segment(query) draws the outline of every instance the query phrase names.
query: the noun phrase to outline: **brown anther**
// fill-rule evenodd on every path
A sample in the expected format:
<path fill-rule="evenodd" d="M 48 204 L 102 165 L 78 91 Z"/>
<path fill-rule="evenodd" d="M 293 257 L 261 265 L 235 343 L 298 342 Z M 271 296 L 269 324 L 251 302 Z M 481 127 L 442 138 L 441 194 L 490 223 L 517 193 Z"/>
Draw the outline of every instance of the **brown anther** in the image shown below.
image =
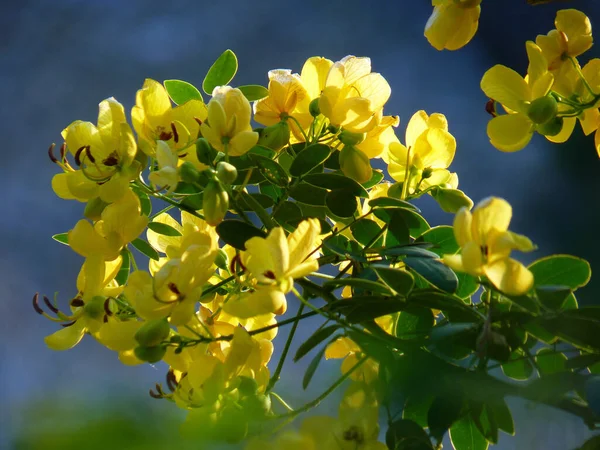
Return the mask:
<path fill-rule="evenodd" d="M 71 325 L 75 324 L 76 320 L 73 320 L 73 321 L 65 323 L 62 323 L 61 326 L 67 328 L 65 327 L 73 326 Z"/>
<path fill-rule="evenodd" d="M 92 163 L 95 163 L 95 159 L 92 155 L 91 151 L 91 147 L 89 145 L 85 147 L 86 154 L 88 158 L 89 158 Z"/>
<path fill-rule="evenodd" d="M 269 270 L 263 273 L 263 275 L 267 278 L 274 280 L 276 279 L 276 277 L 273 271 Z"/>
<path fill-rule="evenodd" d="M 35 293 L 35 294 L 33 297 L 33 302 L 32 300 L 34 310 L 39 314 L 43 316 L 44 312 L 39 305 L 39 293 Z"/>
<path fill-rule="evenodd" d="M 162 387 L 158 382 L 157 384 L 156 382 L 155 387 L 159 395 L 164 396 L 165 394 L 163 390 L 162 391 Z"/>
<path fill-rule="evenodd" d="M 56 144 L 52 143 L 48 150 L 48 155 L 50 159 L 53 163 L 57 163 L 59 162 L 57 158 L 54 156 L 53 151 L 55 147 L 55 145 Z"/>
<path fill-rule="evenodd" d="M 153 389 L 150 389 L 149 391 L 149 395 L 153 398 L 158 399 L 162 399 L 162 396 L 154 392 Z"/>
<path fill-rule="evenodd" d="M 203 121 L 202 123 L 202 120 L 197 117 L 194 117 L 194 120 L 199 124 L 197 125 L 202 125 Z"/>
<path fill-rule="evenodd" d="M 112 316 L 113 314 L 113 313 L 110 309 L 110 303 L 109 305 L 110 299 L 106 299 L 103 305 L 104 309 L 105 312 L 107 316 Z"/>
<path fill-rule="evenodd" d="M 489 99 L 485 106 L 485 111 L 493 117 L 496 117 L 497 115 L 495 105 L 495 100 L 491 99 Z"/>
<path fill-rule="evenodd" d="M 177 143 L 179 142 L 179 136 L 174 122 L 171 122 L 171 128 L 173 136 L 174 142 Z"/>
<path fill-rule="evenodd" d="M 241 260 L 241 257 L 237 253 L 232 259 L 231 263 L 230 264 L 230 271 L 233 273 L 237 272 L 236 271 L 236 263 L 242 270 L 246 270 L 246 269 Z"/>
<path fill-rule="evenodd" d="M 115 166 L 118 164 L 118 153 L 116 150 L 112 152 L 111 153 L 107 158 L 103 160 L 103 164 L 106 166 L 110 167 Z"/>
<path fill-rule="evenodd" d="M 180 292 L 175 284 L 176 283 L 171 282 L 167 284 L 170 291 L 179 296 L 181 296 L 181 292 Z"/>
<path fill-rule="evenodd" d="M 167 373 L 166 379 L 167 385 L 170 391 L 173 392 L 175 391 L 178 384 L 173 371 L 169 370 Z"/>
<path fill-rule="evenodd" d="M 84 306 L 84 303 L 82 299 L 80 298 L 75 298 L 71 300 L 70 305 L 74 307 L 80 307 Z"/>
<path fill-rule="evenodd" d="M 55 307 L 48 298 L 47 296 L 43 296 L 43 298 L 44 302 L 49 309 L 54 313 L 56 314 L 59 312 L 58 308 Z"/>
<path fill-rule="evenodd" d="M 60 148 L 60 150 L 61 160 L 64 161 L 66 156 L 66 143 L 63 143 Z"/>
<path fill-rule="evenodd" d="M 185 153 L 177 156 L 180 158 L 185 158 L 188 154 L 187 152 Z"/>
<path fill-rule="evenodd" d="M 167 141 L 171 139 L 172 137 L 172 132 L 161 131 L 159 135 L 159 140 Z"/>
<path fill-rule="evenodd" d="M 361 431 L 355 426 L 351 426 L 351 427 L 343 432 L 343 439 L 347 441 L 355 441 L 358 443 L 362 443 L 364 440 Z"/>
<path fill-rule="evenodd" d="M 83 147 L 79 148 L 75 154 L 74 159 L 75 159 L 75 163 L 79 166 L 81 165 L 81 159 L 80 161 L 81 154 L 86 148 L 86 146 L 81 146 Z"/>

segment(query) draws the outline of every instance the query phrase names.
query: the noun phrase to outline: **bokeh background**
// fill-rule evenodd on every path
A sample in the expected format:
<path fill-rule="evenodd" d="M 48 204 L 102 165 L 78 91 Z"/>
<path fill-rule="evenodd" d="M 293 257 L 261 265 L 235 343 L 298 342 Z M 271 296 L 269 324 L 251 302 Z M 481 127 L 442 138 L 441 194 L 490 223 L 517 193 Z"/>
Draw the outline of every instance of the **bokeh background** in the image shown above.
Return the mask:
<path fill-rule="evenodd" d="M 585 257 L 600 274 L 600 204 L 600 163 L 590 140 L 578 130 L 568 145 L 554 146 L 537 135 L 526 149 L 514 154 L 502 154 L 489 144 L 485 130 L 489 117 L 484 111 L 485 98 L 478 85 L 482 75 L 491 66 L 500 62 L 524 73 L 527 63 L 524 42 L 552 29 L 556 10 L 572 6 L 585 11 L 595 25 L 600 25 L 600 3 L 596 0 L 574 0 L 531 7 L 524 0 L 484 1 L 479 33 L 467 47 L 457 52 L 436 52 L 423 37 L 423 27 L 431 11 L 430 2 L 422 0 L 365 2 L 360 0 L 287 2 L 278 0 L 181 1 L 135 0 L 24 0 L 4 3 L 0 21 L 0 122 L 3 149 L 0 176 L 4 195 L 0 215 L 0 449 L 138 449 L 197 448 L 179 438 L 176 427 L 182 416 L 172 404 L 151 399 L 146 392 L 155 382 L 164 380 L 165 367 L 147 365 L 131 368 L 120 365 L 115 354 L 86 339 L 73 350 L 57 354 L 46 349 L 42 339 L 56 327 L 33 312 L 30 297 L 37 291 L 51 295 L 57 290 L 63 300 L 71 297 L 82 258 L 50 239 L 50 235 L 69 230 L 80 217 L 84 205 L 57 199 L 50 188 L 51 177 L 59 170 L 46 158 L 48 144 L 60 141 L 60 131 L 75 119 L 96 121 L 98 102 L 113 95 L 129 109 L 144 79 L 184 79 L 199 86 L 209 66 L 226 47 L 235 50 L 241 64 L 234 84 L 266 84 L 268 69 L 289 68 L 299 71 L 307 57 L 319 55 L 336 60 L 348 54 L 372 57 L 373 69 L 385 76 L 394 90 L 385 112 L 401 116 L 400 137 L 411 115 L 419 109 L 445 113 L 459 146 L 452 168 L 459 174 L 462 189 L 476 201 L 491 194 L 509 199 L 514 208 L 513 229 L 530 237 L 541 248 L 533 255 L 523 255 L 524 262 L 553 253 L 567 253 Z M 517 437 L 502 435 L 497 449 L 573 449 L 591 435 L 579 419 L 542 407 L 512 401 L 517 424 Z M 300 389 L 303 366 L 286 365 L 280 391 L 295 406 L 316 395 L 338 376 L 338 363 L 323 364 L 307 394 Z M 421 205 L 431 224 L 451 224 L 452 217 L 425 200 Z M 600 277 L 579 294 L 580 304 L 599 303 Z M 335 413 L 335 402 L 321 406 L 319 411 Z M 584 59 L 600 56 L 597 46 Z"/>

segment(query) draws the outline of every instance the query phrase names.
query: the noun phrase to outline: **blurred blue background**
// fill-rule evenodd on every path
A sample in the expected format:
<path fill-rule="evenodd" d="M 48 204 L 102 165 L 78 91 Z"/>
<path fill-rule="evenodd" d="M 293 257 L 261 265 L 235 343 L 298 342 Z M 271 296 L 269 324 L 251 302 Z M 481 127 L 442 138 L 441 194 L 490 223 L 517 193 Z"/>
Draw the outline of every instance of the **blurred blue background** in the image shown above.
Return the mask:
<path fill-rule="evenodd" d="M 600 23 L 600 5 L 597 0 L 583 0 L 530 7 L 524 0 L 484 1 L 479 33 L 471 43 L 459 52 L 436 52 L 423 37 L 423 28 L 431 10 L 430 2 L 424 0 L 367 2 L 361 0 L 285 2 L 272 0 L 215 2 L 199 1 L 24 0 L 4 4 L 0 20 L 0 116 L 4 149 L 0 178 L 7 198 L 2 203 L 0 231 L 3 241 L 0 263 L 0 448 L 36 449 L 73 448 L 187 448 L 185 443 L 172 444 L 180 414 L 172 404 L 151 400 L 146 391 L 157 381 L 163 381 L 165 367 L 123 367 L 113 353 L 86 339 L 74 350 L 57 354 L 46 349 L 42 339 L 56 327 L 36 314 L 31 307 L 31 295 L 37 291 L 50 295 L 59 290 L 62 300 L 72 296 L 81 258 L 49 237 L 70 229 L 82 214 L 83 204 L 58 200 L 49 186 L 56 169 L 45 154 L 50 142 L 61 143 L 60 131 L 75 119 L 96 121 L 98 102 L 113 95 L 129 110 L 144 79 L 183 79 L 199 86 L 210 64 L 227 47 L 237 52 L 240 68 L 234 84 L 266 84 L 268 69 L 289 68 L 299 72 L 305 59 L 316 54 L 336 60 L 348 54 L 372 57 L 373 69 L 386 77 L 394 91 L 385 111 L 402 117 L 398 135 L 404 140 L 404 128 L 414 111 L 444 112 L 459 146 L 452 169 L 459 173 L 461 188 L 476 201 L 488 195 L 503 196 L 514 205 L 513 229 L 530 237 L 541 249 L 522 258 L 527 262 L 550 253 L 570 253 L 590 260 L 593 271 L 600 269 L 599 225 L 600 163 L 590 140 L 578 130 L 568 145 L 555 146 L 537 135 L 524 151 L 504 155 L 490 146 L 485 131 L 489 117 L 484 110 L 486 99 L 478 84 L 486 69 L 500 62 L 523 73 L 527 65 L 524 42 L 552 29 L 556 10 L 573 6 L 585 12 L 596 26 Z M 502 435 L 498 449 L 572 449 L 590 435 L 580 420 L 545 408 L 514 403 L 518 437 Z M 288 363 L 279 389 L 294 406 L 321 392 L 338 374 L 338 364 L 330 363 L 306 394 L 299 389 L 303 370 Z M 423 211 L 432 224 L 451 223 L 452 217 L 425 200 Z M 600 277 L 579 294 L 581 304 L 599 303 Z M 596 46 L 582 60 L 600 55 Z M 320 409 L 335 413 L 335 404 Z"/>

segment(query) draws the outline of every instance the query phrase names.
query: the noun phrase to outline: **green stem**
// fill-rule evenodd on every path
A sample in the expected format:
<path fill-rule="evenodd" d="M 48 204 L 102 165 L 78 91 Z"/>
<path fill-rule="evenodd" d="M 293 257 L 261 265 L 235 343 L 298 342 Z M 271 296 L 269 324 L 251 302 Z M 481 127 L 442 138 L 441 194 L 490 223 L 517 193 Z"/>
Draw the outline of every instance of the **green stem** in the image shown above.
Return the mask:
<path fill-rule="evenodd" d="M 351 376 L 351 375 L 369 358 L 365 356 L 358 361 L 354 366 L 334 382 L 330 387 L 314 400 L 295 410 L 291 412 L 273 417 L 275 419 L 280 419 L 294 417 L 303 412 L 305 412 L 317 406 L 327 397 L 333 392 Z"/>
<path fill-rule="evenodd" d="M 292 342 L 305 306 L 304 303 L 301 303 L 298 309 L 296 316 L 289 334 L 287 339 L 277 366 L 266 388 L 266 392 L 268 392 L 272 389 L 279 379 L 279 377 L 286 359 Z"/>
<path fill-rule="evenodd" d="M 405 175 L 402 188 L 401 196 L 401 200 L 406 200 L 406 199 L 408 192 L 409 178 L 410 156 L 411 149 L 410 145 L 407 149 L 407 154 L 405 171 Z"/>
<path fill-rule="evenodd" d="M 193 215 L 194 216 L 204 220 L 204 216 L 196 211 L 192 208 L 182 204 L 170 198 L 156 192 L 155 192 L 148 186 L 144 183 L 138 180 L 135 180 L 134 184 L 145 190 L 148 194 L 169 204 L 181 210 L 183 210 Z"/>
<path fill-rule="evenodd" d="M 270 395 L 280 402 L 282 406 L 288 410 L 288 412 L 293 412 L 294 410 L 288 403 L 283 400 L 281 396 L 274 392 L 270 392 Z"/>
<path fill-rule="evenodd" d="M 305 144 L 308 145 L 310 141 L 308 137 L 302 127 L 298 120 L 294 117 L 292 116 L 288 116 L 288 119 L 290 119 L 295 122 L 295 123 L 300 131 L 305 140 Z"/>
<path fill-rule="evenodd" d="M 580 77 L 583 83 L 585 88 L 589 91 L 589 93 L 597 99 L 600 94 L 596 94 L 592 89 L 584 75 L 581 70 L 581 69 L 578 64 L 574 57 L 570 56 L 569 59 Z"/>

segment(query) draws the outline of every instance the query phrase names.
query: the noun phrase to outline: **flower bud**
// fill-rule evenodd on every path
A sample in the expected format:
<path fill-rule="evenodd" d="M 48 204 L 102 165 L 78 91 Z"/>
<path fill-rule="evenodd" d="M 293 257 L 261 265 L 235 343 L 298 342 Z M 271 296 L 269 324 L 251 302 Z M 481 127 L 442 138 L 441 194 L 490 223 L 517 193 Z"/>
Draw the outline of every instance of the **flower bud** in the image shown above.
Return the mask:
<path fill-rule="evenodd" d="M 561 117 L 554 117 L 554 118 L 545 123 L 538 126 L 537 128 L 537 132 L 545 136 L 555 136 L 559 134 L 562 130 L 564 122 L 564 119 Z"/>
<path fill-rule="evenodd" d="M 229 262 L 227 253 L 222 249 L 218 249 L 215 260 L 215 265 L 219 268 L 223 270 L 227 270 Z"/>
<path fill-rule="evenodd" d="M 157 346 L 158 345 L 167 338 L 170 333 L 171 329 L 166 318 L 150 320 L 144 323 L 134 335 L 135 340 L 142 346 L 149 347 Z"/>
<path fill-rule="evenodd" d="M 360 183 L 363 183 L 370 180 L 372 176 L 372 169 L 367 155 L 361 151 L 351 146 L 347 145 L 340 151 L 339 158 L 340 167 L 345 176 L 355 180 Z"/>
<path fill-rule="evenodd" d="M 287 145 L 290 139 L 290 129 L 287 121 L 282 121 L 278 123 L 259 130 L 259 135 L 258 144 L 272 149 L 277 151 Z"/>
<path fill-rule="evenodd" d="M 87 317 L 94 319 L 101 319 L 105 314 L 104 304 L 106 300 L 105 297 L 99 296 L 95 296 L 88 302 L 84 306 L 84 312 Z"/>
<path fill-rule="evenodd" d="M 185 161 L 179 168 L 179 174 L 182 180 L 187 183 L 194 184 L 198 181 L 200 176 L 198 171 L 190 161 Z"/>
<path fill-rule="evenodd" d="M 461 207 L 466 207 L 470 210 L 473 206 L 473 201 L 460 190 L 456 189 L 441 187 L 431 190 L 432 197 L 437 201 L 443 211 L 455 214 Z"/>
<path fill-rule="evenodd" d="M 203 192 L 203 211 L 205 220 L 209 225 L 214 226 L 218 225 L 223 219 L 228 211 L 229 203 L 228 193 L 223 188 L 219 181 L 212 180 L 214 181 L 210 181 Z"/>
<path fill-rule="evenodd" d="M 134 353 L 137 358 L 142 361 L 150 363 L 157 363 L 162 359 L 166 352 L 166 347 L 162 346 L 153 346 L 149 347 L 145 346 L 139 346 L 134 349 Z"/>
<path fill-rule="evenodd" d="M 543 124 L 547 122 L 556 117 L 558 110 L 558 106 L 556 100 L 551 96 L 546 96 L 537 99 L 532 102 L 529 106 L 527 113 L 528 117 L 536 124 Z"/>
<path fill-rule="evenodd" d="M 344 130 L 339 134 L 338 139 L 345 145 L 351 146 L 360 144 L 364 141 L 366 137 L 366 133 L 355 133 Z"/>
<path fill-rule="evenodd" d="M 256 419 L 266 416 L 270 411 L 271 407 L 271 403 L 270 399 L 268 395 L 260 394 L 253 394 L 241 399 L 240 404 L 248 417 Z"/>
<path fill-rule="evenodd" d="M 219 180 L 227 185 L 231 185 L 236 179 L 238 174 L 236 167 L 231 164 L 224 161 L 222 161 L 217 164 L 216 168 L 217 176 Z"/>
<path fill-rule="evenodd" d="M 389 187 L 387 195 L 389 197 L 400 199 L 402 194 L 403 186 L 403 182 L 396 182 Z"/>
<path fill-rule="evenodd" d="M 312 117 L 316 117 L 320 115 L 321 113 L 319 105 L 319 98 L 315 98 L 310 102 L 309 107 L 309 113 L 310 113 Z"/>
<path fill-rule="evenodd" d="M 213 161 L 217 154 L 216 150 L 212 148 L 209 142 L 204 138 L 200 138 L 196 143 L 196 151 L 197 159 L 202 163 L 208 165 L 212 164 L 212 160 Z"/>
<path fill-rule="evenodd" d="M 93 221 L 97 221 L 101 219 L 101 214 L 105 208 L 108 204 L 98 197 L 88 201 L 84 210 L 84 216 L 89 219 Z"/>
<path fill-rule="evenodd" d="M 242 395 L 248 396 L 257 394 L 258 389 L 258 385 L 257 381 L 253 378 L 248 377 L 244 376 L 239 376 L 239 382 L 238 389 Z"/>

